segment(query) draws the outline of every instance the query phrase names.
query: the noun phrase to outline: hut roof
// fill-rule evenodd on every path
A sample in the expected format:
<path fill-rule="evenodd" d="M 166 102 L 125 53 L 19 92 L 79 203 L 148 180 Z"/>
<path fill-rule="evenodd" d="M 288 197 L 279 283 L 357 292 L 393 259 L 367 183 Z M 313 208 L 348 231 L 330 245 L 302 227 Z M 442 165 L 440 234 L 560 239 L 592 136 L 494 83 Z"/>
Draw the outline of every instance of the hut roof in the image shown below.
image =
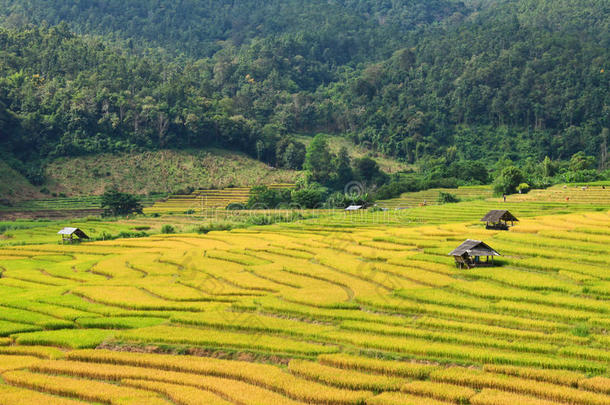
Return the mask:
<path fill-rule="evenodd" d="M 519 221 L 516 217 L 507 210 L 491 210 L 480 220 L 483 222 L 499 222 L 500 220 L 509 221 Z"/>
<path fill-rule="evenodd" d="M 65 227 L 57 233 L 60 235 L 75 235 L 81 238 L 85 239 L 89 239 L 88 235 L 86 235 L 83 231 L 78 228 L 69 227 Z"/>
<path fill-rule="evenodd" d="M 346 208 L 345 207 L 345 211 L 356 211 L 361 209 L 364 207 L 361 205 L 351 205 Z"/>
<path fill-rule="evenodd" d="M 470 256 L 500 256 L 500 254 L 488 245 L 481 241 L 468 239 L 451 252 L 449 255 L 454 256 L 462 256 L 465 252 Z"/>

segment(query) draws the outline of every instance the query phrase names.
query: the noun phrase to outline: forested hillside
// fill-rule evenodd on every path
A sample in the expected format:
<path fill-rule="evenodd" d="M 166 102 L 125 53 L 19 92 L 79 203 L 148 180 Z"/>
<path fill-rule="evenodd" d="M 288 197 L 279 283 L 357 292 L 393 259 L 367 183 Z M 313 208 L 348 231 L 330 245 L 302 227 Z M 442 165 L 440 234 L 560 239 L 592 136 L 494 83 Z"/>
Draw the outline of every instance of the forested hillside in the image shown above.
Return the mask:
<path fill-rule="evenodd" d="M 354 59 L 367 60 L 372 56 L 379 56 L 395 47 L 400 41 L 399 33 L 441 20 L 456 12 L 465 11 L 463 3 L 452 0 L 433 0 L 425 2 L 417 0 L 385 1 L 351 0 L 324 1 L 320 0 L 301 1 L 295 0 L 237 0 L 229 1 L 201 0 L 197 1 L 189 0 L 168 1 L 164 0 L 118 0 L 77 2 L 66 0 L 1 0 L 6 23 L 19 26 L 30 23 L 39 25 L 45 23 L 56 25 L 64 21 L 68 22 L 73 30 L 82 34 L 98 34 L 124 39 L 129 43 L 163 47 L 167 52 L 197 57 L 210 57 L 228 45 L 238 47 L 257 39 L 284 36 L 283 40 L 296 39 L 308 40 L 309 44 L 302 42 L 297 45 L 303 57 L 335 63 L 346 63 Z"/>
<path fill-rule="evenodd" d="M 528 156 L 540 162 L 545 157 L 567 160 L 579 150 L 600 159 L 605 129 L 610 127 L 610 34 L 610 4 L 603 0 L 487 0 L 462 2 L 451 0 L 353 0 L 321 1 L 272 0 L 198 1 L 136 0 L 72 2 L 64 0 L 0 0 L 0 107 L 0 147 L 4 158 L 36 184 L 44 182 L 39 163 L 56 157 L 106 152 L 217 146 L 241 151 L 272 165 L 298 170 L 303 162 L 303 146 L 290 135 L 322 132 L 343 135 L 388 155 L 416 164 L 423 158 L 457 153 L 459 159 L 494 161 L 501 157 L 523 162 Z"/>
<path fill-rule="evenodd" d="M 360 105 L 366 113 L 354 115 L 355 128 L 359 129 L 357 139 L 370 141 L 388 153 L 406 156 L 410 161 L 454 143 L 462 153 L 474 159 L 485 158 L 491 152 L 496 158 L 508 153 L 515 161 L 527 155 L 565 159 L 580 149 L 592 155 L 599 155 L 602 128 L 610 126 L 610 76 L 607 71 L 610 58 L 610 3 L 602 0 L 556 1 L 519 0 L 515 1 L 501 1 L 472 15 L 462 23 L 450 25 L 445 29 L 432 29 L 420 36 L 415 48 L 398 51 L 391 59 L 364 70 L 356 81 L 356 86 L 348 97 L 351 107 L 346 113 L 354 113 Z"/>

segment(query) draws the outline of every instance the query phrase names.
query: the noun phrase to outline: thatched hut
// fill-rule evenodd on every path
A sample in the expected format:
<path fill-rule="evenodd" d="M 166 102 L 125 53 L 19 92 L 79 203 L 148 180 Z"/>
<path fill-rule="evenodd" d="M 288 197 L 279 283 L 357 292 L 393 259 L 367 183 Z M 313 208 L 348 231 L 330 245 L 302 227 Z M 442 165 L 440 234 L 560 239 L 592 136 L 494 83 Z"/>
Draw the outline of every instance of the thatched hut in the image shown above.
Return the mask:
<path fill-rule="evenodd" d="M 491 210 L 479 221 L 486 222 L 486 229 L 503 230 L 509 230 L 509 223 L 510 221 L 510 226 L 514 226 L 514 222 L 518 222 L 517 218 L 507 210 Z"/>
<path fill-rule="evenodd" d="M 471 268 L 481 266 L 494 266 L 494 256 L 500 256 L 500 254 L 484 242 L 476 240 L 468 239 L 451 252 L 448 255 L 454 256 L 456 264 L 460 269 L 464 267 Z M 481 257 L 486 257 L 485 261 L 481 261 Z"/>
<path fill-rule="evenodd" d="M 75 236 L 80 239 L 89 239 L 88 235 L 86 235 L 83 231 L 78 228 L 69 227 L 65 227 L 58 232 L 58 234 L 62 236 L 62 243 L 68 242 L 69 243 L 73 243 L 74 239 Z"/>

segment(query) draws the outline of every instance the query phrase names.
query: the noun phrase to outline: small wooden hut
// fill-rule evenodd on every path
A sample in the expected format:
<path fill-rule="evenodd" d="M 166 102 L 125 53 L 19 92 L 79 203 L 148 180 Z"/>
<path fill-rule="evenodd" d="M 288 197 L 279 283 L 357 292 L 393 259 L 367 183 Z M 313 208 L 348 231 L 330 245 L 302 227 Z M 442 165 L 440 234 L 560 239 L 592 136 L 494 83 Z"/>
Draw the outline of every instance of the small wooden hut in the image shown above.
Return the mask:
<path fill-rule="evenodd" d="M 484 266 L 494 266 L 494 256 L 500 256 L 500 254 L 488 245 L 481 241 L 468 239 L 450 253 L 448 254 L 454 257 L 457 266 L 461 269 L 465 266 L 470 269 L 470 268 Z M 485 261 L 481 261 L 481 257 L 486 257 Z"/>
<path fill-rule="evenodd" d="M 57 233 L 62 236 L 62 243 L 73 243 L 75 235 L 78 239 L 89 239 L 88 235 L 86 235 L 83 231 L 78 228 L 69 227 L 65 227 Z"/>
<path fill-rule="evenodd" d="M 345 207 L 345 211 L 351 212 L 352 211 L 358 211 L 363 209 L 364 207 L 361 205 L 351 205 L 346 208 Z"/>
<path fill-rule="evenodd" d="M 490 210 L 481 220 L 482 222 L 486 222 L 486 229 L 503 230 L 509 230 L 509 223 L 510 221 L 510 226 L 514 226 L 514 222 L 518 222 L 517 218 L 507 210 Z"/>

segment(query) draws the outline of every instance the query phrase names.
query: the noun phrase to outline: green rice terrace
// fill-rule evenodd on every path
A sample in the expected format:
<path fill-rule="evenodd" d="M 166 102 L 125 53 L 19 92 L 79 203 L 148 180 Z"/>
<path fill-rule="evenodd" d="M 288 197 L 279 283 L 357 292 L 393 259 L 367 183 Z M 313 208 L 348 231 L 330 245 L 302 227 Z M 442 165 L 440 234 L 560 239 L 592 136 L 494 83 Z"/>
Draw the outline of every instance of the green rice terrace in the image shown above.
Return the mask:
<path fill-rule="evenodd" d="M 443 190 L 404 194 L 391 209 L 348 212 L 341 210 L 225 210 L 227 203 L 247 201 L 248 189 L 198 190 L 187 196 L 174 196 L 146 208 L 147 214 L 120 218 L 21 220 L 0 223 L 0 404 L 270 404 L 544 405 L 557 404 L 597 405 L 610 404 L 609 332 L 610 315 L 610 191 L 602 185 L 562 186 L 506 199 L 492 198 L 488 187 L 472 187 L 452 190 L 463 202 L 433 205 L 433 197 Z M 484 242 L 497 256 L 493 262 L 466 259 L 469 266 L 462 268 L 447 254 L 467 240 Z M 520 220 L 507 231 L 488 229 L 480 219 L 493 209 L 508 210 Z M 95 206 L 98 197 L 23 203 L 34 210 L 47 204 L 60 212 L 63 206 Z M 67 244 L 56 232 L 65 227 L 78 228 L 90 238 Z M 203 200 L 212 209 L 192 209 Z M 569 201 L 555 197 L 558 192 L 570 195 Z M 430 198 L 430 205 L 416 204 L 422 198 Z"/>
<path fill-rule="evenodd" d="M 146 213 L 182 213 L 186 211 L 200 211 L 208 209 L 226 208 L 229 204 L 245 204 L 248 200 L 250 193 L 250 187 L 235 187 L 237 188 L 214 189 L 205 189 L 195 190 L 193 193 L 184 195 L 172 195 L 167 198 L 157 202 L 153 205 L 145 210 Z M 270 189 L 282 189 L 293 188 L 295 184 L 272 184 L 267 187 Z"/>
<path fill-rule="evenodd" d="M 607 203 L 598 205 L 519 202 L 505 204 L 521 221 L 508 231 L 487 230 L 479 219 L 494 202 L 478 201 L 382 212 L 322 212 L 292 223 L 198 234 L 191 228 L 206 218 L 186 215 L 143 216 L 116 221 L 17 221 L 23 227 L 6 230 L 0 244 L 0 404 L 18 404 L 21 399 L 52 404 L 100 403 L 119 404 L 478 404 L 610 404 L 608 320 L 610 214 Z M 502 255 L 496 259 L 497 266 L 458 270 L 448 253 L 467 238 L 485 241 Z M 146 229 L 147 237 L 60 244 L 57 230 L 69 225 L 80 228 L 95 240 L 99 235 Z M 178 233 L 166 234 L 161 227 L 172 220 Z"/>
<path fill-rule="evenodd" d="M 450 193 L 456 196 L 462 201 L 481 200 L 493 197 L 493 193 L 492 186 L 472 186 L 460 187 L 456 189 L 442 188 L 435 188 L 417 192 L 403 193 L 400 197 L 379 202 L 379 205 L 388 208 L 407 208 L 414 207 L 425 204 L 428 205 L 434 205 L 438 204 L 438 196 L 440 192 Z"/>

